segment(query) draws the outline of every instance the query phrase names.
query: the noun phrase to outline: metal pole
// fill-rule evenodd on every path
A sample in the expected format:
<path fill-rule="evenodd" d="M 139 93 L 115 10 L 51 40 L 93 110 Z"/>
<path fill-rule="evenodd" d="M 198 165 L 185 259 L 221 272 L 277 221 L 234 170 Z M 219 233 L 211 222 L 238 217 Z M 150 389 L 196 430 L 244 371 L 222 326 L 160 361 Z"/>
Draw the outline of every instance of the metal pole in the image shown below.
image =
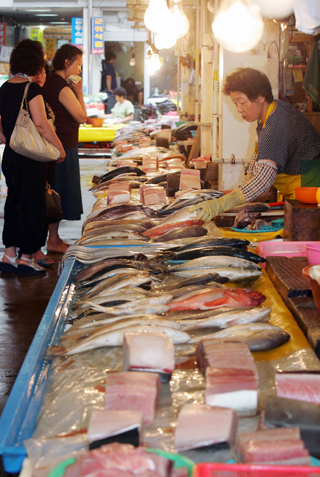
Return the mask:
<path fill-rule="evenodd" d="M 177 64 L 177 115 L 179 115 L 180 111 L 180 57 L 178 57 Z"/>
<path fill-rule="evenodd" d="M 93 77 L 93 72 L 92 41 L 92 0 L 88 0 L 88 43 L 89 61 L 89 65 L 88 86 L 88 92 L 91 96 L 92 93 Z"/>
<path fill-rule="evenodd" d="M 200 16 L 199 1 L 201 0 L 196 0 L 196 47 L 195 70 L 195 122 L 199 122 L 200 119 L 199 114 L 199 85 L 200 65 L 199 57 L 200 37 Z"/>

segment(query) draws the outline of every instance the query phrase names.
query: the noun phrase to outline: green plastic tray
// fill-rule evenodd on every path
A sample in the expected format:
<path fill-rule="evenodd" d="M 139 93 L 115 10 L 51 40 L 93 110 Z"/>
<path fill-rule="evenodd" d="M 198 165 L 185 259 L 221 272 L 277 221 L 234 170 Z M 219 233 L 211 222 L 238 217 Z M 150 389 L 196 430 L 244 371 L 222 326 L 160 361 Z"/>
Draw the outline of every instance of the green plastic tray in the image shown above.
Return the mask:
<path fill-rule="evenodd" d="M 146 449 L 150 452 L 155 453 L 174 461 L 174 467 L 177 468 L 186 467 L 189 473 L 189 477 L 192 477 L 194 467 L 195 463 L 190 459 L 185 457 L 178 454 L 171 453 L 160 450 L 154 449 Z M 76 462 L 76 458 L 70 458 L 60 463 L 53 468 L 48 475 L 48 477 L 63 477 L 65 472 L 66 468 Z"/>

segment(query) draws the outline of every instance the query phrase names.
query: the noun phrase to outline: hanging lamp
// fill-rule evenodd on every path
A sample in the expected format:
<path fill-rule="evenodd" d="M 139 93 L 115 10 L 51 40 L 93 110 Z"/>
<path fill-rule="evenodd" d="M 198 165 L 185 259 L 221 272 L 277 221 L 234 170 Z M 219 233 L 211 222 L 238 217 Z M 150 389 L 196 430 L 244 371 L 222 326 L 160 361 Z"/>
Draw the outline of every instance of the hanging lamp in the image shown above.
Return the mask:
<path fill-rule="evenodd" d="M 167 6 L 166 0 L 150 0 L 149 5 L 144 15 L 144 22 L 147 28 L 151 31 L 157 33 L 164 30 L 170 22 L 171 15 L 169 10 Z"/>
<path fill-rule="evenodd" d="M 249 50 L 258 44 L 263 34 L 264 28 L 264 23 L 260 13 L 260 9 L 257 4 L 252 3 L 251 0 L 223 0 L 212 25 L 213 33 L 223 48 L 229 51 L 236 52 L 244 52 Z"/>
<path fill-rule="evenodd" d="M 172 27 L 171 33 L 177 38 L 183 37 L 187 33 L 189 29 L 189 21 L 186 15 L 183 11 L 182 6 L 182 0 L 171 0 L 170 11 L 171 15 Z"/>
<path fill-rule="evenodd" d="M 255 3 L 260 7 L 262 16 L 267 19 L 273 19 L 280 20 L 286 18 L 292 14 L 293 14 L 293 9 L 297 0 L 267 0 L 269 1 L 263 0 L 255 0 Z"/>

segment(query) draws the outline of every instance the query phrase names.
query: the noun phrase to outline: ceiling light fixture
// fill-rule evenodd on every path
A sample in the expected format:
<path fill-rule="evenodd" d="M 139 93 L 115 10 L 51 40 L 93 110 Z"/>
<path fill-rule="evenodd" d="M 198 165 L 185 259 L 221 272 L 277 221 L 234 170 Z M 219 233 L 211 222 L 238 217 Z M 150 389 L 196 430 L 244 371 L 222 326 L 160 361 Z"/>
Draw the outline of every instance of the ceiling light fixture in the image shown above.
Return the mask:
<path fill-rule="evenodd" d="M 132 54 L 129 64 L 131 66 L 135 66 L 136 61 L 135 58 L 135 54 L 133 51 Z"/>
<path fill-rule="evenodd" d="M 42 17 L 55 17 L 59 16 L 58 14 L 50 13 L 37 13 L 39 14 L 35 14 L 35 16 Z"/>
<path fill-rule="evenodd" d="M 289 16 L 293 13 L 293 9 L 295 4 L 297 0 L 267 0 L 269 1 L 263 0 L 254 0 L 257 5 L 261 8 L 261 14 L 264 18 L 269 19 L 273 19 L 280 20 Z"/>
<path fill-rule="evenodd" d="M 260 13 L 260 9 L 257 4 L 253 4 L 250 0 L 223 0 L 212 25 L 213 32 L 222 47 L 229 51 L 236 52 L 243 52 L 248 51 L 258 44 L 263 35 L 264 23 Z"/>
<path fill-rule="evenodd" d="M 182 8 L 182 0 L 171 0 L 170 11 L 172 17 L 171 22 L 172 20 L 172 35 L 178 38 L 182 37 L 188 32 L 189 28 L 189 21 Z"/>
<path fill-rule="evenodd" d="M 144 18 L 144 22 L 147 28 L 151 31 L 157 33 L 163 30 L 167 27 L 170 22 L 171 15 L 169 10 L 167 6 L 166 0 L 150 0 L 149 5 L 145 13 Z"/>
<path fill-rule="evenodd" d="M 177 38 L 168 33 L 161 32 L 156 34 L 155 35 L 155 45 L 158 50 L 160 50 L 170 48 L 174 46 L 176 42 Z"/>

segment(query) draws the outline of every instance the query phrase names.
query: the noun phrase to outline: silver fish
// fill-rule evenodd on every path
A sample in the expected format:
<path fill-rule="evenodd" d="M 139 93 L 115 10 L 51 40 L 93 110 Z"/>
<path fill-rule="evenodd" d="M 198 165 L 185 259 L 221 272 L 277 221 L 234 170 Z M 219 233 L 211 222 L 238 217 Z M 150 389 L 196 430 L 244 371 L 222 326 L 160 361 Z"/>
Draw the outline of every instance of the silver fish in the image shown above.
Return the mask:
<path fill-rule="evenodd" d="M 193 259 L 185 262 L 181 264 L 170 267 L 170 271 L 176 272 L 178 271 L 203 268 L 208 269 L 231 267 L 244 268 L 252 270 L 259 270 L 261 273 L 261 267 L 257 264 L 251 261 L 237 257 L 221 255 L 214 255 L 212 256 L 206 256 Z"/>
<path fill-rule="evenodd" d="M 145 332 L 154 331 L 162 331 L 170 338 L 174 344 L 181 344 L 186 343 L 190 340 L 190 336 L 185 332 L 162 326 L 155 326 L 151 325 L 145 326 L 139 325 L 135 325 L 112 331 L 108 331 L 99 335 L 94 334 L 82 340 L 77 344 L 69 348 L 57 347 L 53 346 L 48 349 L 48 357 L 63 356 L 69 356 L 86 351 L 103 347 L 112 346 L 122 346 L 124 334 L 127 331 L 147 331 Z"/>
<path fill-rule="evenodd" d="M 179 276 L 190 277 L 196 275 L 201 275 L 201 273 L 205 274 L 209 272 L 212 273 L 217 272 L 220 276 L 228 278 L 231 281 L 243 280 L 244 279 L 258 277 L 262 274 L 262 270 L 254 270 L 237 267 L 233 267 L 229 267 L 210 269 L 201 269 L 179 270 L 180 271 L 175 270 L 173 273 Z"/>
<path fill-rule="evenodd" d="M 177 320 L 182 326 L 185 331 L 189 330 L 213 327 L 222 329 L 231 327 L 238 325 L 249 323 L 258 322 L 265 322 L 269 320 L 271 309 L 263 307 L 257 307 L 247 310 L 247 309 L 237 312 L 231 311 L 227 313 L 223 313 L 215 316 L 211 316 L 207 318 L 201 319 L 195 319 Z"/>
<path fill-rule="evenodd" d="M 97 284 L 86 296 L 88 298 L 98 295 L 108 295 L 111 291 L 118 290 L 124 287 L 137 287 L 143 284 L 150 283 L 151 279 L 150 275 L 145 273 L 136 273 L 134 274 L 121 274 L 102 281 Z"/>
<path fill-rule="evenodd" d="M 251 323 L 247 324 L 238 325 L 213 333 L 201 336 L 193 337 L 190 339 L 190 343 L 197 343 L 203 339 L 219 339 L 226 338 L 240 340 L 246 343 L 251 351 L 267 351 L 276 348 L 289 341 L 290 335 L 281 328 L 267 323 Z"/>

